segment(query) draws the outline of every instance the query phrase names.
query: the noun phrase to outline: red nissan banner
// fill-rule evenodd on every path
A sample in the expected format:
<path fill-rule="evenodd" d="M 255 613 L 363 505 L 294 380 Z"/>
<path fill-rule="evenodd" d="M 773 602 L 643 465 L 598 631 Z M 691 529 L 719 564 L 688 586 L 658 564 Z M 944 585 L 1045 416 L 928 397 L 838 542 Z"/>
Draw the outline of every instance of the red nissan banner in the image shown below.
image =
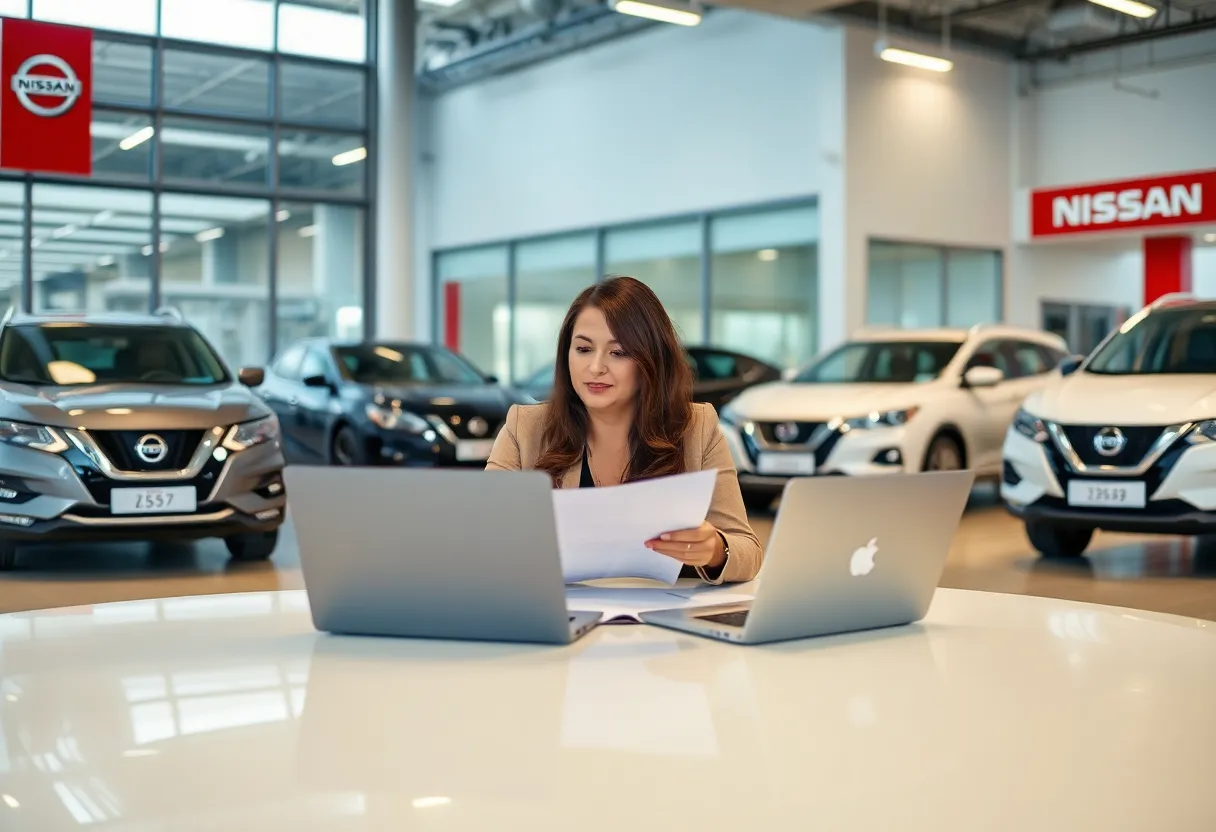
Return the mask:
<path fill-rule="evenodd" d="M 1216 222 L 1216 169 L 1146 178 L 1033 190 L 1031 194 L 1031 237 L 1039 237 L 1154 228 L 1188 224 Z"/>
<path fill-rule="evenodd" d="M 1197 170 L 1189 173 L 1171 174 L 1145 179 L 1129 179 L 1030 191 L 1030 237 L 1087 234 L 1102 231 L 1130 230 L 1199 223 L 1216 223 L 1216 170 Z"/>
<path fill-rule="evenodd" d="M 25 20 L 0 18 L 0 167 L 26 171 L 89 175 L 92 171 L 91 111 L 92 89 L 92 30 Z"/>

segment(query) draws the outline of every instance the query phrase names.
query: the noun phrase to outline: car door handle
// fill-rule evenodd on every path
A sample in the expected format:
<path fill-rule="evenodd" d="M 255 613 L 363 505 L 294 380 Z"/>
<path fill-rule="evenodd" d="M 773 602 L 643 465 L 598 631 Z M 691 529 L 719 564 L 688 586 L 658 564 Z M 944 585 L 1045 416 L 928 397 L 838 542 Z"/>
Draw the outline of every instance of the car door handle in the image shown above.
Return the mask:
<path fill-rule="evenodd" d="M 295 408 L 298 404 L 298 398 L 294 397 L 288 398 L 288 405 Z"/>

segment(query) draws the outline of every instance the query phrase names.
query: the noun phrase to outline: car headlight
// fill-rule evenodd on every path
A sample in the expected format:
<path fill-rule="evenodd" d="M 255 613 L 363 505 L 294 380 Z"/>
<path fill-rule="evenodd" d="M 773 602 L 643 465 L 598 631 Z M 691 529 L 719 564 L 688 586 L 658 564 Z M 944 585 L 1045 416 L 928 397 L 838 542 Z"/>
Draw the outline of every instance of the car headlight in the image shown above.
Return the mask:
<path fill-rule="evenodd" d="M 1015 414 L 1012 425 L 1018 432 L 1038 443 L 1044 443 L 1048 440 L 1049 436 L 1045 422 L 1020 408 Z"/>
<path fill-rule="evenodd" d="M 366 407 L 366 415 L 377 426 L 385 430 L 400 430 L 415 434 L 422 433 L 431 429 L 431 424 L 418 415 L 411 412 L 370 402 Z"/>
<path fill-rule="evenodd" d="M 57 454 L 67 450 L 69 446 L 65 439 L 56 431 L 52 428 L 44 426 L 10 421 L 0 421 L 0 441 L 13 445 Z"/>
<path fill-rule="evenodd" d="M 278 441 L 280 437 L 280 428 L 278 418 L 272 413 L 271 415 L 232 426 L 222 444 L 230 451 L 237 452 L 268 442 Z"/>
<path fill-rule="evenodd" d="M 867 429 L 879 427 L 895 427 L 904 425 L 915 415 L 919 408 L 911 407 L 911 408 L 886 411 L 885 412 L 875 411 L 865 416 L 850 418 L 843 420 L 842 427 L 846 430 Z"/>
<path fill-rule="evenodd" d="M 1191 444 L 1201 444 L 1211 442 L 1216 442 L 1216 420 L 1207 420 L 1198 423 L 1193 427 L 1186 437 L 1186 441 Z"/>

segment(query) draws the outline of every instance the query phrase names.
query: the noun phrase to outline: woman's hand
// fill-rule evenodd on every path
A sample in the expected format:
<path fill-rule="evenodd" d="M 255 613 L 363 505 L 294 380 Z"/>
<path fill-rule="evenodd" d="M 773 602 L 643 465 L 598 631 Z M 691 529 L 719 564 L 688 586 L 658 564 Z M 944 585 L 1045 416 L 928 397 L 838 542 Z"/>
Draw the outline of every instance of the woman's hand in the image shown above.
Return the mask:
<path fill-rule="evenodd" d="M 718 531 L 711 523 L 704 522 L 697 528 L 671 532 L 663 534 L 658 538 L 647 541 L 645 545 L 652 550 L 680 561 L 688 565 L 699 567 L 717 568 L 725 562 L 725 547 Z"/>

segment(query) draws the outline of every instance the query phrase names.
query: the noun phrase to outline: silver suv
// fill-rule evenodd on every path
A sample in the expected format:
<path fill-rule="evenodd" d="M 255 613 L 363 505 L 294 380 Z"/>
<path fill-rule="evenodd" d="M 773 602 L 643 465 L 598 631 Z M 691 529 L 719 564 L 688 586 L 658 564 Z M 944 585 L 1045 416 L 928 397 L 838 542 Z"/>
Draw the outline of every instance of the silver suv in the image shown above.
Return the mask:
<path fill-rule="evenodd" d="M 170 310 L 151 315 L 5 317 L 0 324 L 0 570 L 14 567 L 18 543 L 73 540 L 222 538 L 234 560 L 267 559 L 274 551 L 286 504 L 279 426 L 274 414 L 248 389 L 263 382 L 261 369 L 242 369 L 236 378 L 202 335 Z"/>

